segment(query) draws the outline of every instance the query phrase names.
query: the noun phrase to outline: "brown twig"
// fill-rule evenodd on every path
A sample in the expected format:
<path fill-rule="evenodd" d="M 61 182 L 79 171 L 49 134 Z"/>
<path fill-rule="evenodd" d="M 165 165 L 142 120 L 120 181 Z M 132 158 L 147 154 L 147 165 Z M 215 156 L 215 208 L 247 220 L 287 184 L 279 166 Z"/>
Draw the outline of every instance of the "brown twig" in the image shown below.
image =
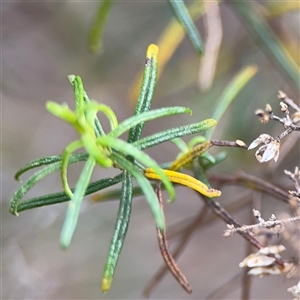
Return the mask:
<path fill-rule="evenodd" d="M 242 148 L 247 150 L 248 147 L 247 146 L 243 141 L 239 140 L 234 141 L 220 140 L 212 140 L 210 141 L 213 146 L 226 147 L 235 147 Z"/>
<path fill-rule="evenodd" d="M 206 225 L 210 224 L 215 221 L 215 218 L 210 217 L 208 218 L 204 218 L 207 213 L 207 206 L 204 205 L 193 221 L 183 228 L 183 230 L 181 226 L 181 230 L 176 232 L 172 232 L 169 236 L 172 238 L 176 236 L 181 235 L 181 239 L 174 251 L 173 256 L 176 259 L 181 254 L 189 240 L 191 239 L 192 235 L 195 231 L 197 229 L 202 225 Z M 143 294 L 148 298 L 153 290 L 162 279 L 166 275 L 167 269 L 166 265 L 162 265 L 155 275 L 154 275 L 152 279 L 145 288 Z M 246 197 L 241 200 L 241 201 L 230 204 L 227 209 L 233 213 L 234 212 L 238 211 L 245 206 L 250 203 L 250 199 Z"/>
<path fill-rule="evenodd" d="M 241 173 L 239 173 L 235 175 L 220 175 L 218 174 L 208 175 L 208 180 L 211 181 L 216 181 L 220 183 L 222 183 L 238 185 L 240 184 L 245 186 L 248 188 L 259 191 L 264 193 L 275 197 L 280 200 L 281 200 L 286 203 L 289 203 L 289 193 L 276 186 L 270 183 L 266 182 L 261 179 L 254 176 L 243 173 L 239 172 Z"/>
<path fill-rule="evenodd" d="M 205 206 L 204 206 L 194 221 L 187 226 L 189 228 L 185 228 L 185 233 L 180 243 L 175 250 L 173 256 L 175 258 L 177 258 L 184 248 L 184 247 L 188 241 L 191 237 L 194 230 L 196 228 L 202 223 L 207 212 L 207 210 Z M 149 297 L 149 296 L 153 290 L 162 279 L 165 275 L 167 271 L 167 266 L 163 265 L 159 270 L 153 277 L 152 279 L 145 288 L 143 292 L 144 297 Z"/>
<path fill-rule="evenodd" d="M 192 293 L 192 288 L 184 274 L 182 273 L 177 264 L 170 251 L 167 238 L 166 231 L 162 232 L 161 232 L 159 228 L 157 227 L 158 242 L 161 253 L 166 264 L 168 268 L 172 274 L 179 283 L 188 293 Z M 155 189 L 159 202 L 161 208 L 164 213 L 164 206 L 163 202 L 161 186 L 161 183 L 162 182 L 158 183 Z"/>

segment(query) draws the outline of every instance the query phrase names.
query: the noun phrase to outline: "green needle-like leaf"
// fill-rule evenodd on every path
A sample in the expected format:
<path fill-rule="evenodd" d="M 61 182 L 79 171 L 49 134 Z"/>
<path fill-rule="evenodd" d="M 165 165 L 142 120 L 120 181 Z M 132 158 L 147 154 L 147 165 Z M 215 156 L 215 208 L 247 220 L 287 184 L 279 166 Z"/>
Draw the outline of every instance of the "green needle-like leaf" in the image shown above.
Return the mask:
<path fill-rule="evenodd" d="M 257 67 L 253 65 L 250 65 L 246 67 L 235 76 L 227 86 L 226 88 L 217 101 L 217 107 L 213 113 L 213 114 L 212 118 L 218 121 L 219 121 L 229 106 L 235 98 L 236 96 L 242 89 L 258 71 Z M 208 141 L 212 138 L 213 130 L 208 130 L 205 135 Z"/>
<path fill-rule="evenodd" d="M 95 119 L 97 118 L 97 114 L 99 111 L 105 114 L 109 121 L 110 122 L 111 130 L 114 130 L 118 125 L 118 121 L 116 116 L 112 109 L 106 105 L 97 103 L 96 101 L 92 101 L 86 104 L 86 116 L 87 122 L 92 128 L 94 125 Z"/>
<path fill-rule="evenodd" d="M 15 177 L 16 180 L 19 180 L 20 176 L 26 172 L 32 169 L 46 165 L 49 165 L 58 162 L 60 162 L 62 158 L 61 155 L 57 155 L 53 156 L 50 156 L 37 159 L 32 161 L 21 168 L 16 172 Z M 85 160 L 87 160 L 88 156 L 88 154 L 78 153 L 74 154 L 71 155 L 71 156 L 73 163 Z"/>
<path fill-rule="evenodd" d="M 198 31 L 183 1 L 181 0 L 169 0 L 169 4 L 170 4 L 173 10 L 175 15 L 184 28 L 196 52 L 201 55 L 204 53 L 203 45 L 202 40 Z"/>
<path fill-rule="evenodd" d="M 57 117 L 65 121 L 74 126 L 76 126 L 76 128 L 79 128 L 77 123 L 76 120 L 77 120 L 76 117 L 75 113 L 69 108 L 67 104 L 63 104 L 61 105 L 57 103 L 52 101 L 48 101 L 46 104 L 46 109 L 51 113 Z"/>
<path fill-rule="evenodd" d="M 141 113 L 133 116 L 120 123 L 118 127 L 110 132 L 108 136 L 114 137 L 118 137 L 125 132 L 131 128 L 143 122 L 155 119 L 166 116 L 187 113 L 191 114 L 192 112 L 189 108 L 183 107 L 168 107 L 166 108 L 162 108 Z"/>
<path fill-rule="evenodd" d="M 69 196 L 71 199 L 73 196 L 73 194 L 69 186 L 67 178 L 67 170 L 69 158 L 72 152 L 82 147 L 83 145 L 82 141 L 78 140 L 77 140 L 75 141 L 74 141 L 67 146 L 62 155 L 61 168 L 61 175 L 63 187 L 65 191 Z"/>
<path fill-rule="evenodd" d="M 142 85 L 138 101 L 136 107 L 134 115 L 138 115 L 149 110 L 151 106 L 152 101 L 156 82 L 157 78 L 158 60 L 158 47 L 152 43 L 147 50 L 146 56 L 146 60 Z M 130 129 L 128 136 L 128 142 L 131 143 L 139 140 L 144 126 L 144 122 L 140 122 L 135 126 Z"/>
<path fill-rule="evenodd" d="M 151 184 L 147 178 L 128 160 L 126 159 L 122 156 L 115 153 L 112 153 L 111 157 L 115 160 L 117 164 L 121 166 L 124 170 L 127 170 L 134 176 L 143 192 L 150 207 L 155 219 L 157 225 L 162 232 L 165 230 L 165 223 L 164 216 L 159 204 L 156 193 L 155 193 Z"/>
<path fill-rule="evenodd" d="M 19 212 L 30 209 L 47 205 L 51 205 L 65 202 L 70 200 L 69 196 L 63 191 L 64 192 L 60 192 L 46 195 L 33 198 L 20 202 L 17 208 L 17 212 Z M 96 192 L 119 183 L 120 182 L 122 178 L 121 174 L 111 178 L 106 178 L 93 182 L 89 184 L 86 190 L 85 195 L 88 195 Z M 70 190 L 74 193 L 74 188 Z"/>
<path fill-rule="evenodd" d="M 109 290 L 111 286 L 113 280 L 114 274 L 119 258 L 126 236 L 130 219 L 131 214 L 132 202 L 133 197 L 132 196 L 133 185 L 132 182 L 132 176 L 129 171 L 124 170 L 122 178 L 122 185 L 120 201 L 117 220 L 116 222 L 115 229 L 111 243 L 104 271 L 102 282 L 102 291 L 105 292 Z"/>
<path fill-rule="evenodd" d="M 42 179 L 48 175 L 60 169 L 61 167 L 61 162 L 57 162 L 50 165 L 48 165 L 44 168 L 33 175 L 25 182 L 15 194 L 11 201 L 10 208 L 10 213 L 16 215 L 18 215 L 18 208 L 20 201 L 29 190 L 34 187 L 35 184 Z M 68 164 L 73 164 L 81 160 L 86 160 L 86 156 L 84 155 L 80 156 L 74 155 L 70 157 Z"/>
<path fill-rule="evenodd" d="M 104 29 L 105 24 L 111 8 L 113 4 L 114 0 L 103 0 L 99 7 L 96 17 L 92 26 L 90 30 L 89 37 L 89 48 L 92 53 L 99 53 L 102 47 L 102 37 Z"/>
<path fill-rule="evenodd" d="M 99 118 L 95 118 L 95 132 L 96 136 L 103 135 L 105 135 L 105 133 L 99 120 L 97 119 Z M 75 80 L 76 76 L 74 75 L 69 75 L 68 77 L 69 81 L 73 88 L 75 93 Z M 84 90 L 83 98 L 85 103 L 89 103 L 90 101 L 88 96 L 86 92 Z"/>
<path fill-rule="evenodd" d="M 82 81 L 80 77 L 79 76 L 75 76 L 74 81 L 74 87 L 75 105 L 75 109 L 77 114 L 83 116 L 84 114 L 84 90 Z"/>
<path fill-rule="evenodd" d="M 86 163 L 84 168 L 80 176 L 75 189 L 73 198 L 70 200 L 65 220 L 61 234 L 60 240 L 62 248 L 67 248 L 70 243 L 77 225 L 79 215 L 81 202 L 84 196 L 90 180 L 95 164 L 95 160 L 90 157 Z"/>
<path fill-rule="evenodd" d="M 177 138 L 189 135 L 198 133 L 206 130 L 216 125 L 218 123 L 213 119 L 207 119 L 201 122 L 188 125 L 186 125 L 174 128 L 154 134 L 134 142 L 134 144 L 137 148 L 141 150 L 152 147 L 161 143 L 172 140 L 175 138 Z"/>

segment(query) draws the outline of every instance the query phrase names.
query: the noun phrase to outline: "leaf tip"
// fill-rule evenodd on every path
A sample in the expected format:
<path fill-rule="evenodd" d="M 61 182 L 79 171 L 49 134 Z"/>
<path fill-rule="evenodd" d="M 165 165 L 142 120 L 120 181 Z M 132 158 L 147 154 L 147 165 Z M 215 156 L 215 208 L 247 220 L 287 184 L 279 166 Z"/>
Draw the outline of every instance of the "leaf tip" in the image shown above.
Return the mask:
<path fill-rule="evenodd" d="M 151 58 L 154 56 L 156 57 L 158 56 L 158 52 L 159 50 L 158 46 L 154 44 L 150 44 L 147 50 L 146 57 L 150 59 Z"/>
<path fill-rule="evenodd" d="M 102 292 L 105 293 L 110 289 L 112 282 L 112 278 L 110 278 L 104 277 L 102 280 Z"/>
<path fill-rule="evenodd" d="M 68 76 L 68 79 L 71 85 L 74 85 L 75 77 L 77 77 L 73 74 L 72 74 Z"/>

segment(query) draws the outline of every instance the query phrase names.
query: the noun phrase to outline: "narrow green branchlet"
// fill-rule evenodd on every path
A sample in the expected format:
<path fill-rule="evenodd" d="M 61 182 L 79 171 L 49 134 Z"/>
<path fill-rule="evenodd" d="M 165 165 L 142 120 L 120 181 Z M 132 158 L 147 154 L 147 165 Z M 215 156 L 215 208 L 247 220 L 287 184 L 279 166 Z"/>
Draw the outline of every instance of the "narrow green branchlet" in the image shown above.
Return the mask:
<path fill-rule="evenodd" d="M 205 131 L 216 124 L 215 120 L 209 119 L 196 123 L 177 127 L 162 131 L 141 139 L 141 135 L 145 122 L 162 117 L 186 113 L 191 114 L 191 109 L 184 107 L 170 107 L 150 110 L 157 78 L 158 56 L 158 47 L 152 44 L 148 47 L 144 72 L 144 78 L 136 108 L 133 116 L 119 123 L 115 114 L 111 108 L 104 104 L 100 104 L 95 101 L 90 101 L 79 76 L 70 75 L 69 80 L 74 90 L 75 106 L 74 111 L 65 104 L 60 104 L 50 101 L 46 104 L 47 110 L 73 127 L 77 131 L 79 138 L 67 145 L 61 155 L 45 157 L 35 160 L 21 168 L 16 175 L 16 180 L 25 172 L 38 167 L 42 167 L 24 183 L 14 196 L 11 202 L 10 212 L 16 215 L 20 212 L 29 209 L 68 201 L 68 207 L 60 238 L 61 248 L 67 248 L 70 244 L 74 235 L 80 214 L 80 206 L 85 196 L 122 182 L 118 215 L 102 280 L 102 290 L 106 293 L 110 288 L 125 239 L 130 220 L 133 195 L 133 178 L 136 180 L 148 203 L 154 217 L 157 228 L 162 233 L 166 231 L 164 213 L 151 183 L 152 179 L 161 181 L 168 192 L 171 200 L 175 198 L 175 190 L 172 183 L 181 184 L 192 188 L 209 197 L 218 197 L 222 192 L 213 189 L 190 176 L 176 171 L 193 161 L 196 157 L 208 155 L 205 151 L 211 146 L 209 142 L 203 141 L 202 146 L 196 146 L 190 151 L 187 145 L 188 153 L 168 165 L 171 170 L 164 170 L 147 154 L 143 150 L 173 139 Z M 61 171 L 63 191 L 21 201 L 25 194 L 40 180 L 57 170 Z M 112 178 L 105 178 L 94 182 L 90 182 L 93 171 L 96 166 L 106 168 L 115 167 L 121 170 L 120 174 Z M 68 166 L 81 161 L 86 161 L 75 187 L 71 188 L 68 182 L 67 174 Z M 98 112 L 103 113 L 110 123 L 110 130 L 106 133 L 103 129 L 97 115 Z M 120 136 L 128 131 L 128 141 L 121 140 Z M 86 153 L 73 153 L 80 149 L 84 149 Z"/>
<path fill-rule="evenodd" d="M 102 281 L 102 291 L 105 292 L 109 290 L 111 286 L 119 257 L 125 240 L 129 224 L 131 213 L 133 195 L 132 194 L 133 187 L 132 176 L 129 172 L 125 170 L 122 175 L 122 186 L 118 214 L 114 232 L 109 251 L 108 256 L 104 270 Z"/>
<path fill-rule="evenodd" d="M 102 39 L 103 33 L 107 18 L 113 5 L 114 1 L 115 0 L 103 0 L 100 4 L 94 21 L 91 27 L 89 34 L 89 38 L 88 45 L 91 52 L 96 54 L 100 52 L 102 48 Z"/>
<path fill-rule="evenodd" d="M 175 15 L 184 28 L 193 46 L 195 51 L 200 55 L 204 54 L 203 44 L 202 40 L 198 31 L 185 5 L 183 0 L 169 0 L 169 3 L 172 8 Z"/>

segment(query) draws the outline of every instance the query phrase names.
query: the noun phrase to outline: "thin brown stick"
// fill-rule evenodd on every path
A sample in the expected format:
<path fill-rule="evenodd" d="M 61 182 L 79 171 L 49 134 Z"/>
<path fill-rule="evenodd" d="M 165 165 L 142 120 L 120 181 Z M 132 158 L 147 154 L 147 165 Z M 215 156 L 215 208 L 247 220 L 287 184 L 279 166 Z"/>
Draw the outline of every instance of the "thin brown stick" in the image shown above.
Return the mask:
<path fill-rule="evenodd" d="M 190 228 L 185 228 L 185 233 L 180 243 L 176 248 L 173 255 L 174 258 L 177 258 L 184 248 L 187 242 L 191 237 L 194 230 L 191 230 L 198 227 L 201 222 L 203 222 L 205 215 L 207 212 L 207 208 L 204 206 L 198 215 L 192 223 L 187 226 Z M 151 281 L 148 283 L 143 292 L 144 297 L 149 297 L 153 290 L 162 279 L 165 275 L 167 271 L 167 266 L 163 265 L 153 277 Z"/>
<path fill-rule="evenodd" d="M 257 177 L 240 172 L 241 173 L 239 173 L 235 175 L 222 175 L 216 174 L 212 175 L 208 175 L 208 180 L 222 183 L 238 185 L 242 185 L 248 188 L 259 191 L 264 193 L 275 197 L 280 200 L 281 200 L 286 203 L 289 203 L 289 196 L 288 192 L 285 191 L 280 188 Z"/>
<path fill-rule="evenodd" d="M 207 205 L 211 207 L 214 213 L 218 216 L 228 224 L 232 224 L 236 227 L 240 227 L 243 225 L 230 214 L 216 201 L 206 197 L 202 197 Z M 256 248 L 260 249 L 263 247 L 259 241 L 253 237 L 248 233 L 244 232 L 237 232 L 241 235 Z"/>
<path fill-rule="evenodd" d="M 172 274 L 179 283 L 186 291 L 188 293 L 192 293 L 192 288 L 184 274 L 182 273 L 177 264 L 170 251 L 168 241 L 166 234 L 166 231 L 162 232 L 161 232 L 159 228 L 157 226 L 157 231 L 158 241 L 159 247 L 164 260 L 168 268 Z M 161 184 L 162 183 L 158 183 L 155 190 L 159 201 L 160 206 L 163 212 L 164 212 L 164 207 L 162 195 Z"/>
<path fill-rule="evenodd" d="M 192 222 L 185 227 L 179 232 L 172 232 L 172 238 L 181 234 L 181 238 L 180 242 L 175 249 L 173 255 L 175 259 L 181 254 L 189 240 L 191 239 L 192 235 L 195 231 L 197 229 L 202 225 L 206 225 L 210 224 L 216 220 L 216 218 L 208 217 L 210 218 L 205 218 L 207 211 L 207 206 L 203 206 L 203 207 Z M 143 294 L 148 297 L 154 289 L 162 279 L 166 275 L 167 269 L 166 265 L 162 265 L 155 275 L 154 275 L 152 279 L 145 288 Z M 232 212 L 232 213 L 238 211 L 250 203 L 250 199 L 245 198 L 237 202 L 233 203 L 228 206 L 228 210 Z"/>
<path fill-rule="evenodd" d="M 212 140 L 210 141 L 213 146 L 226 147 L 235 147 L 242 148 L 247 150 L 248 147 L 243 141 L 239 140 L 234 141 L 220 140 Z"/>
<path fill-rule="evenodd" d="M 242 300 L 246 300 L 250 299 L 251 281 L 251 276 L 248 275 L 248 269 L 246 268 L 244 268 L 242 272 L 242 283 L 241 298 Z M 252 247 L 250 243 L 246 243 L 246 251 L 245 249 L 246 254 L 245 257 L 246 257 L 252 253 Z M 260 202 L 260 197 L 254 197 L 257 195 L 254 195 L 252 201 L 254 205 L 254 202 Z M 249 220 L 250 224 L 253 219 L 253 214 L 251 210 L 249 210 Z M 259 196 L 261 195 L 260 193 Z"/>

